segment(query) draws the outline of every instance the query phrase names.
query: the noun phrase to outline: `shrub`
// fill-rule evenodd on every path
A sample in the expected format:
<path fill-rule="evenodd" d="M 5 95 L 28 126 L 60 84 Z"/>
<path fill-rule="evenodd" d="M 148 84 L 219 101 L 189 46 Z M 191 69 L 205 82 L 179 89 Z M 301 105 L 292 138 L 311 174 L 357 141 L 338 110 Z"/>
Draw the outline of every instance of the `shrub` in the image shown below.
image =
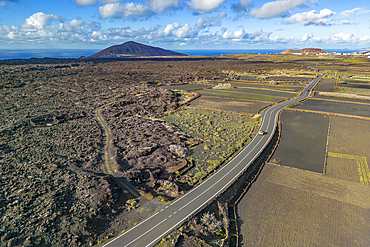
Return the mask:
<path fill-rule="evenodd" d="M 210 213 L 208 212 L 202 215 L 201 222 L 209 232 L 216 235 L 221 233 L 222 231 L 222 221 L 218 221 L 214 215 L 214 213 Z"/>

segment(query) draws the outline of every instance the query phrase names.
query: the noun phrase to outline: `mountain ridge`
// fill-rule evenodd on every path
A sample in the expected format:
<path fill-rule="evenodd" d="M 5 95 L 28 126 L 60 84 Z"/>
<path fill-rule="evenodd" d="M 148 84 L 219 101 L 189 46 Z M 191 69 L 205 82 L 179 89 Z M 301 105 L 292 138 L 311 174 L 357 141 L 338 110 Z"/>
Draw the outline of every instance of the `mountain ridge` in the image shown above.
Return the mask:
<path fill-rule="evenodd" d="M 307 54 L 305 53 L 311 54 L 326 53 L 330 53 L 326 51 L 318 48 L 303 48 L 305 49 L 296 50 L 292 49 L 288 49 L 281 52 L 280 54 L 289 54 L 296 53 Z"/>
<path fill-rule="evenodd" d="M 127 57 L 150 56 L 189 56 L 186 54 L 180 53 L 160 48 L 142 44 L 133 41 L 129 41 L 119 45 L 115 45 L 102 50 L 86 58 L 92 59 L 99 58 L 114 58 Z"/>

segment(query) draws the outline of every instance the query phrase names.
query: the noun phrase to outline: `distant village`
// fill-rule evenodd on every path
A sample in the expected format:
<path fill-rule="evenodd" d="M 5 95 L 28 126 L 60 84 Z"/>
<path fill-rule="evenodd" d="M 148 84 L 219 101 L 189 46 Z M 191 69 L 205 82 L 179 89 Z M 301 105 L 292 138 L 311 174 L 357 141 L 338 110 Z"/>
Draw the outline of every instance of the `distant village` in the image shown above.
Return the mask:
<path fill-rule="evenodd" d="M 366 51 L 348 52 L 349 53 L 343 52 L 327 52 L 326 51 L 322 52 L 315 53 L 309 52 L 285 52 L 284 54 L 302 55 L 307 55 L 311 54 L 320 55 L 335 55 L 339 56 L 340 55 L 345 56 L 349 55 L 356 56 L 367 56 L 368 59 L 370 59 L 370 51 Z"/>

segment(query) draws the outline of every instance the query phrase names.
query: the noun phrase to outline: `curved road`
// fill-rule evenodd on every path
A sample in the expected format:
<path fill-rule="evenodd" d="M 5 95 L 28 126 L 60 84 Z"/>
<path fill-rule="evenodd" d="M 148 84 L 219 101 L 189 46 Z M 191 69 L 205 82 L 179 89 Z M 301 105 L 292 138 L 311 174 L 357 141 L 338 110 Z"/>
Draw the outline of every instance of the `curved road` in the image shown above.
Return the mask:
<path fill-rule="evenodd" d="M 252 140 L 240 153 L 213 175 L 196 187 L 170 204 L 164 206 L 156 213 L 139 224 L 125 232 L 105 245 L 107 247 L 115 247 L 136 246 L 140 247 L 149 246 L 153 246 L 175 228 L 200 209 L 228 187 L 231 183 L 237 179 L 265 148 L 271 139 L 275 131 L 278 112 L 287 106 L 300 101 L 308 97 L 312 89 L 324 75 L 314 79 L 303 91 L 299 97 L 286 102 L 281 103 L 270 108 L 264 112 L 260 129 L 268 132 L 264 136 L 256 135 Z"/>

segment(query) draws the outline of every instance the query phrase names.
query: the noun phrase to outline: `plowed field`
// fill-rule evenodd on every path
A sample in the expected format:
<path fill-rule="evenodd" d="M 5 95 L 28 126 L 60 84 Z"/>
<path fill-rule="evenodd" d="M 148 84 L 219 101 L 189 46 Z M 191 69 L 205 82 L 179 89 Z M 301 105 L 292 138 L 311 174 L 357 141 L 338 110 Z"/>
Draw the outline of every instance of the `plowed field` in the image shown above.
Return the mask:
<path fill-rule="evenodd" d="M 357 99 L 351 98 L 338 97 L 330 96 L 326 96 L 315 94 L 314 98 L 316 99 L 323 99 L 331 101 L 343 101 L 354 102 L 362 104 L 370 104 L 370 100 Z"/>
<path fill-rule="evenodd" d="M 302 170 L 276 166 L 267 164 L 256 181 L 238 205 L 238 215 L 240 220 L 241 246 L 370 246 L 370 226 L 368 222 L 370 215 L 370 188 L 356 183 L 330 178 L 323 175 Z"/>
<path fill-rule="evenodd" d="M 368 164 L 369 159 L 370 161 L 370 147 L 368 143 L 370 139 L 370 131 L 368 127 L 370 125 L 370 121 L 357 119 L 346 118 L 333 116 L 331 120 L 331 127 L 328 148 L 328 155 L 326 171 L 328 176 L 348 181 L 352 181 L 364 184 L 369 184 L 369 180 L 370 174 Z"/>
<path fill-rule="evenodd" d="M 259 110 L 269 105 L 269 103 L 256 102 L 252 101 L 234 100 L 232 100 L 224 98 L 212 97 L 207 97 L 203 96 L 201 97 L 196 99 L 191 102 L 190 105 L 191 107 L 209 109 L 214 109 L 219 110 L 236 112 L 237 113 L 254 114 L 258 113 Z"/>
<path fill-rule="evenodd" d="M 218 90 L 208 89 L 206 90 L 197 90 L 197 93 L 208 96 L 214 96 L 227 98 L 238 99 L 244 99 L 257 100 L 267 102 L 278 102 L 287 99 L 282 97 L 269 95 L 259 94 L 246 93 L 233 91 L 225 90 Z"/>
<path fill-rule="evenodd" d="M 327 139 L 327 134 L 329 121 L 329 117 L 324 115 L 301 112 L 284 111 L 281 115 L 282 127 L 282 132 L 280 144 L 270 160 L 270 162 L 278 164 L 302 169 L 322 173 L 324 168 L 325 150 Z"/>
<path fill-rule="evenodd" d="M 328 92 L 332 92 L 333 91 L 334 83 L 335 82 L 334 79 L 328 78 L 324 78 L 319 84 L 315 90 L 316 91 Z"/>
<path fill-rule="evenodd" d="M 183 91 L 192 90 L 201 89 L 210 88 L 214 85 L 210 84 L 212 85 L 195 84 L 184 84 L 182 85 L 169 85 L 163 86 L 161 87 L 166 88 L 172 90 L 185 90 Z"/>
<path fill-rule="evenodd" d="M 370 117 L 370 109 L 369 105 L 357 104 L 353 103 L 335 102 L 331 101 L 315 100 L 309 99 L 300 104 L 291 107 L 294 109 L 308 110 L 312 111 L 332 113 L 342 114 L 355 116 L 366 117 Z"/>

